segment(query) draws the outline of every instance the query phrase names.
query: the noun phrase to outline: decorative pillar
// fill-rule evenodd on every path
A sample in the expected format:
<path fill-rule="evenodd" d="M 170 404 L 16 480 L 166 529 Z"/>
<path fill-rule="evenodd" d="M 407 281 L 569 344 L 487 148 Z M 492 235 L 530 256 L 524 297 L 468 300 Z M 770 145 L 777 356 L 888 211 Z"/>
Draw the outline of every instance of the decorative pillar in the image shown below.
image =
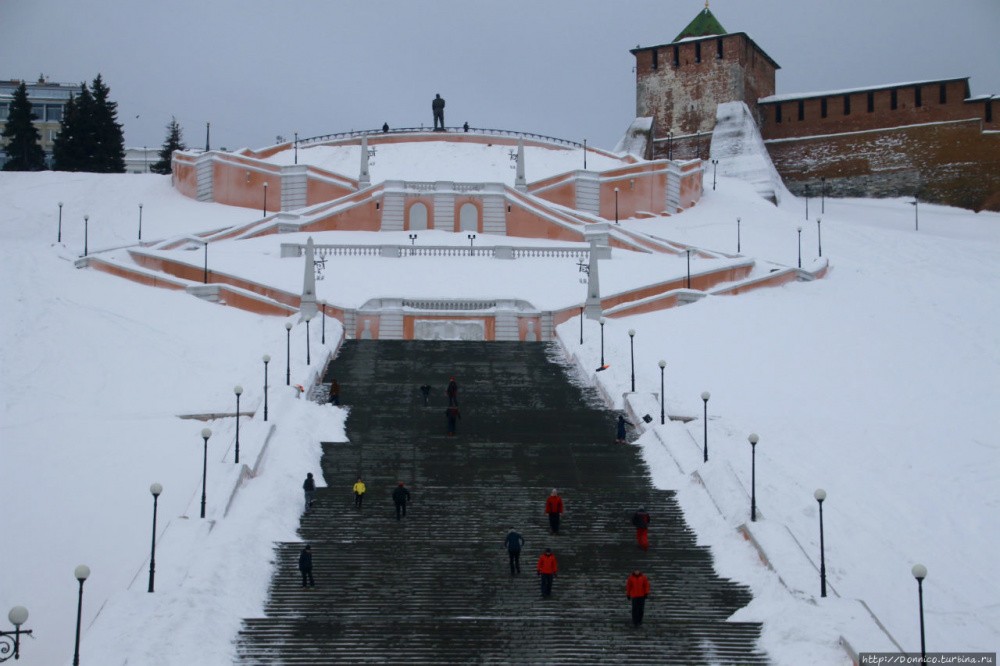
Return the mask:
<path fill-rule="evenodd" d="M 305 255 L 304 283 L 300 306 L 300 317 L 309 317 L 316 314 L 318 310 L 317 304 L 315 282 L 315 272 L 314 243 L 311 236 L 307 239 Z"/>
<path fill-rule="evenodd" d="M 524 153 L 524 146 L 523 139 L 519 138 L 518 141 L 518 145 L 516 165 L 516 170 L 515 189 L 523 192 L 527 191 L 527 186 L 525 176 Z"/>

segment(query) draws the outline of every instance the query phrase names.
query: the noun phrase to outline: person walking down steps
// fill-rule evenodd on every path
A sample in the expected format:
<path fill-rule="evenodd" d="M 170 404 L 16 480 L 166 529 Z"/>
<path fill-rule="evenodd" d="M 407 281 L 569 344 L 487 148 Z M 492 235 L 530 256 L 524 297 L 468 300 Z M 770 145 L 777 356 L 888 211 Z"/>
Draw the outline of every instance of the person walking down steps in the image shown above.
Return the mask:
<path fill-rule="evenodd" d="M 546 548 L 544 552 L 539 558 L 536 568 L 540 580 L 541 598 L 550 598 L 552 591 L 553 581 L 557 574 L 558 570 L 558 564 L 555 556 L 550 548 Z"/>
<path fill-rule="evenodd" d="M 626 444 L 626 426 L 633 426 L 633 424 L 625 419 L 623 415 L 619 415 L 617 420 L 616 431 L 616 443 L 621 444 Z"/>
<path fill-rule="evenodd" d="M 304 493 L 305 509 L 306 511 L 314 505 L 314 496 L 316 487 L 312 472 L 307 474 L 307 476 L 302 486 Z"/>
<path fill-rule="evenodd" d="M 340 386 L 337 380 L 333 378 L 330 385 L 329 394 L 329 402 L 336 406 L 340 406 Z"/>
<path fill-rule="evenodd" d="M 648 535 L 648 527 L 650 520 L 650 516 L 642 506 L 633 515 L 631 520 L 636 529 L 636 538 L 637 546 L 646 552 L 649 548 Z"/>
<path fill-rule="evenodd" d="M 545 512 L 548 516 L 550 530 L 552 534 L 558 534 L 560 525 L 561 515 L 564 509 L 563 502 L 556 489 L 552 489 L 549 497 L 547 498 L 545 506 Z"/>
<path fill-rule="evenodd" d="M 361 477 L 359 476 L 356 482 L 353 486 L 354 500 L 354 507 L 361 510 L 364 496 L 366 492 L 366 486 Z"/>
<path fill-rule="evenodd" d="M 447 422 L 447 436 L 455 436 L 457 429 L 457 421 L 461 419 L 461 415 L 457 406 L 452 405 L 447 408 L 445 413 Z"/>
<path fill-rule="evenodd" d="M 315 582 L 313 576 L 312 554 L 311 545 L 307 544 L 300 553 L 298 567 L 301 573 L 302 579 L 302 588 L 306 588 L 308 583 L 308 587 L 315 587 Z"/>
<path fill-rule="evenodd" d="M 505 538 L 504 545 L 508 552 L 510 567 L 510 572 L 512 576 L 521 573 L 519 559 L 520 554 L 525 542 L 522 536 L 512 527 L 509 530 Z"/>
<path fill-rule="evenodd" d="M 458 386 L 454 377 L 451 377 L 446 389 L 446 394 L 448 398 L 448 406 L 458 406 L 458 401 L 457 397 L 458 391 Z"/>
<path fill-rule="evenodd" d="M 626 597 L 631 600 L 632 610 L 632 618 L 633 626 L 639 627 L 643 621 L 645 601 L 650 591 L 650 586 L 648 578 L 639 570 L 635 568 L 627 579 L 626 588 Z"/>
<path fill-rule="evenodd" d="M 392 497 L 395 507 L 397 521 L 406 516 L 406 507 L 410 500 L 410 491 L 405 487 L 404 482 L 400 481 L 392 493 Z"/>

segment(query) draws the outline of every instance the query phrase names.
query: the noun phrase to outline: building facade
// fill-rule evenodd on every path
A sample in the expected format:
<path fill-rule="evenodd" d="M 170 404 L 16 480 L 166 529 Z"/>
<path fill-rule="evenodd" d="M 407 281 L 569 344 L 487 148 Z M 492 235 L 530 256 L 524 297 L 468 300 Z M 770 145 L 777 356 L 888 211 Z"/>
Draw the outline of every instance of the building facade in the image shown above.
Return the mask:
<path fill-rule="evenodd" d="M 26 84 L 28 98 L 32 105 L 32 111 L 37 116 L 35 123 L 41 137 L 41 146 L 46 155 L 47 163 L 51 164 L 52 148 L 56 136 L 59 132 L 65 106 L 73 95 L 79 93 L 79 84 L 51 83 L 41 76 L 36 82 Z M 9 106 L 13 99 L 14 91 L 22 84 L 20 80 L 0 80 L 0 124 L 6 123 L 9 113 Z M 5 153 L 0 153 L 0 165 L 6 158 Z M 6 142 L 0 138 L 0 149 Z"/>

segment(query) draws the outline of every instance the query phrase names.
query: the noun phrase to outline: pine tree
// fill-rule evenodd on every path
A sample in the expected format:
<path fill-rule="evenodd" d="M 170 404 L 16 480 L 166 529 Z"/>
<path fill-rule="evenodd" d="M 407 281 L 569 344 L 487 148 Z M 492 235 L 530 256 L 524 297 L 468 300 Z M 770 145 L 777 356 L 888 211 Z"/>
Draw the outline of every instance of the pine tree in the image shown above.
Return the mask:
<path fill-rule="evenodd" d="M 124 139 L 121 124 L 117 122 L 117 103 L 109 100 L 110 89 L 103 81 L 102 77 L 99 73 L 92 83 L 93 103 L 94 101 L 92 122 L 93 134 L 93 161 L 88 170 L 103 173 L 125 173 L 124 152 Z"/>
<path fill-rule="evenodd" d="M 5 150 L 9 160 L 2 166 L 5 171 L 37 171 L 46 169 L 44 152 L 40 145 L 40 135 L 33 122 L 37 117 L 32 111 L 32 105 L 28 98 L 26 84 L 22 81 L 13 95 L 8 118 L 0 135 L 8 141 Z"/>
<path fill-rule="evenodd" d="M 167 136 L 162 147 L 159 152 L 159 161 L 153 164 L 150 168 L 152 172 L 160 174 L 168 174 L 172 173 L 172 155 L 175 150 L 187 150 L 183 141 L 181 128 L 174 117 L 167 126 Z"/>
<path fill-rule="evenodd" d="M 54 141 L 53 150 L 53 169 L 61 171 L 90 171 L 93 151 L 92 146 L 92 120 L 94 101 L 86 84 L 82 82 L 79 97 L 72 97 L 64 107 L 60 130 Z"/>

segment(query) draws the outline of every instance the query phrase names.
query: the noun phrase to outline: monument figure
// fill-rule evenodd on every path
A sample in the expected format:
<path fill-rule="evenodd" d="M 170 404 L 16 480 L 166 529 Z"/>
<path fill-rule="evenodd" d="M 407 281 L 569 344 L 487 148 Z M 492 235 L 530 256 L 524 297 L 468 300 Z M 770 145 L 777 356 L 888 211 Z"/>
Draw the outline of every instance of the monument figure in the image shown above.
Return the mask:
<path fill-rule="evenodd" d="M 435 98 L 432 102 L 432 107 L 434 122 L 434 131 L 444 131 L 445 127 L 444 122 L 444 116 L 445 100 L 437 93 Z"/>

